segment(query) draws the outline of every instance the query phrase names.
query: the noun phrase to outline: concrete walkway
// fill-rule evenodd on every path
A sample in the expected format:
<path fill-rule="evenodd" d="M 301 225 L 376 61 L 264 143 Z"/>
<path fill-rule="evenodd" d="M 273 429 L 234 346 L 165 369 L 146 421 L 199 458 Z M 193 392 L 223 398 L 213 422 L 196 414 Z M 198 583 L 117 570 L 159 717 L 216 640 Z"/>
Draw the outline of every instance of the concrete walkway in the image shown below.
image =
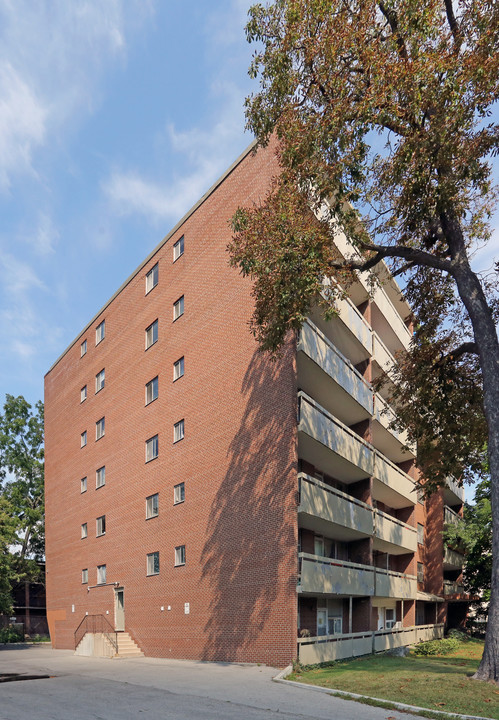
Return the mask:
<path fill-rule="evenodd" d="M 43 646 L 12 646 L 0 646 L 0 673 L 19 673 L 52 676 L 48 679 L 0 683 L 0 720 L 123 720 L 152 717 L 159 720 L 272 720 L 388 720 L 411 720 L 415 716 L 351 702 L 309 690 L 272 682 L 272 678 L 279 671 L 265 666 L 194 662 L 147 658 L 113 659 L 78 657 L 70 651 L 56 650 Z"/>

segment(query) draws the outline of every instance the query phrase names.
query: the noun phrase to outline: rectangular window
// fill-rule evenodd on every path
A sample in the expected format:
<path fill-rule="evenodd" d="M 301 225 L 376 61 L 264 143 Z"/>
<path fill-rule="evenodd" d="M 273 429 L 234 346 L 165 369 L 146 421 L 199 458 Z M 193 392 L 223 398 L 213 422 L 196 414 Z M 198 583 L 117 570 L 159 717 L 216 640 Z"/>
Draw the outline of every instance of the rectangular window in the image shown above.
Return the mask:
<path fill-rule="evenodd" d="M 175 381 L 184 375 L 184 357 L 182 357 L 174 363 L 173 370 L 173 381 Z"/>
<path fill-rule="evenodd" d="M 173 319 L 174 321 L 178 319 L 179 317 L 183 315 L 184 311 L 184 296 L 182 296 L 174 303 L 173 308 Z"/>
<path fill-rule="evenodd" d="M 88 530 L 87 523 L 83 523 L 81 526 L 81 539 L 83 539 L 87 538 L 88 534 Z"/>
<path fill-rule="evenodd" d="M 158 376 L 157 376 L 147 383 L 145 387 L 145 404 L 147 405 L 152 402 L 158 398 Z"/>
<path fill-rule="evenodd" d="M 417 490 L 417 499 L 418 503 L 424 505 L 425 501 L 424 491 L 423 488 L 418 487 Z"/>
<path fill-rule="evenodd" d="M 87 477 L 85 477 L 80 480 L 80 487 L 81 493 L 83 493 L 87 491 Z"/>
<path fill-rule="evenodd" d="M 146 519 L 149 519 L 158 516 L 159 510 L 159 494 L 157 493 L 146 498 Z"/>
<path fill-rule="evenodd" d="M 417 581 L 422 583 L 423 581 L 424 583 L 424 567 L 423 563 L 418 562 L 417 565 Z"/>
<path fill-rule="evenodd" d="M 417 540 L 419 544 L 424 545 L 424 526 L 418 522 L 417 527 Z"/>
<path fill-rule="evenodd" d="M 105 515 L 101 516 L 96 519 L 96 536 L 100 536 L 105 534 L 106 530 L 106 520 Z"/>
<path fill-rule="evenodd" d="M 87 584 L 88 582 L 88 569 L 82 569 L 82 578 L 81 580 L 82 584 Z"/>
<path fill-rule="evenodd" d="M 385 625 L 386 629 L 392 629 L 394 626 L 396 621 L 395 614 L 395 610 L 392 608 L 386 608 L 385 611 Z"/>
<path fill-rule="evenodd" d="M 81 344 L 80 348 L 81 356 L 82 358 L 87 352 L 87 340 L 85 339 Z"/>
<path fill-rule="evenodd" d="M 147 575 L 155 575 L 159 574 L 159 552 L 154 552 L 147 555 Z"/>
<path fill-rule="evenodd" d="M 146 441 L 146 463 L 158 457 L 158 435 L 154 436 Z"/>
<path fill-rule="evenodd" d="M 158 268 L 158 264 L 157 262 L 146 275 L 146 294 L 150 292 L 158 283 L 158 274 L 159 276 Z"/>
<path fill-rule="evenodd" d="M 83 431 L 85 432 L 81 433 L 81 446 L 82 448 L 86 446 L 87 442 L 87 431 Z"/>
<path fill-rule="evenodd" d="M 178 442 L 184 438 L 184 421 L 183 419 L 178 422 L 174 424 L 174 443 Z"/>
<path fill-rule="evenodd" d="M 184 252 L 184 236 L 183 236 L 173 244 L 173 262 L 175 262 Z"/>
<path fill-rule="evenodd" d="M 105 433 L 105 417 L 103 417 L 96 422 L 96 441 L 103 437 Z"/>
<path fill-rule="evenodd" d="M 183 545 L 175 548 L 175 566 L 185 565 L 186 561 L 186 556 L 185 545 Z"/>
<path fill-rule="evenodd" d="M 96 394 L 105 387 L 105 368 L 96 374 L 95 379 L 95 392 Z"/>
<path fill-rule="evenodd" d="M 106 569 L 106 565 L 99 565 L 101 566 L 97 566 L 97 584 L 105 584 L 106 582 L 107 573 Z"/>
<path fill-rule="evenodd" d="M 96 471 L 96 488 L 99 488 L 105 485 L 105 466 L 103 466 Z"/>
<path fill-rule="evenodd" d="M 104 319 L 96 328 L 96 345 L 98 345 L 105 337 L 105 321 Z"/>
<path fill-rule="evenodd" d="M 87 398 L 87 387 L 86 385 L 82 387 L 80 393 L 80 402 L 84 402 Z"/>
<path fill-rule="evenodd" d="M 145 331 L 145 348 L 146 350 L 158 341 L 158 320 L 155 320 Z"/>
<path fill-rule="evenodd" d="M 178 504 L 184 502 L 185 500 L 185 483 L 181 483 L 175 486 L 174 487 L 174 504 Z"/>

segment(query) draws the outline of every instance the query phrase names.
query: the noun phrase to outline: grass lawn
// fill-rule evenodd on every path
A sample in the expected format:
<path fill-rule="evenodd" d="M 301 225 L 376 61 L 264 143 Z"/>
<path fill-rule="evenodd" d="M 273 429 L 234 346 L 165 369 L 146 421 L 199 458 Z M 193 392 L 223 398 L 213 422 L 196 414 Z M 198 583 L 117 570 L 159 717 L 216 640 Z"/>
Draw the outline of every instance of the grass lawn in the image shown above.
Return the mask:
<path fill-rule="evenodd" d="M 493 685 L 472 680 L 471 676 L 478 666 L 483 650 L 483 641 L 470 640 L 460 643 L 455 652 L 442 656 L 416 656 L 413 652 L 405 658 L 382 655 L 368 656 L 360 659 L 340 662 L 328 667 L 306 669 L 288 676 L 288 679 L 368 696 L 385 700 L 405 703 L 434 710 L 446 711 L 492 718 L 499 720 L 499 687 Z"/>

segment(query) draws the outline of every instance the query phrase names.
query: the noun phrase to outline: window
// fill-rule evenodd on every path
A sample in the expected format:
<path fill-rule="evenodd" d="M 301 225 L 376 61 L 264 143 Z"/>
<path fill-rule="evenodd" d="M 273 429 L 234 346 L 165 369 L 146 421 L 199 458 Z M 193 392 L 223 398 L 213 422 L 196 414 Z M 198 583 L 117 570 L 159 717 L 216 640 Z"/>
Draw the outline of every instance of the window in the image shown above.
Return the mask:
<path fill-rule="evenodd" d="M 96 422 L 96 441 L 103 437 L 105 434 L 105 417 L 103 417 Z"/>
<path fill-rule="evenodd" d="M 395 610 L 392 608 L 386 608 L 385 611 L 385 625 L 386 629 L 392 629 L 394 626 L 396 621 L 395 614 Z"/>
<path fill-rule="evenodd" d="M 174 321 L 178 319 L 179 317 L 183 315 L 184 311 L 184 296 L 182 296 L 174 303 L 173 308 L 173 319 Z"/>
<path fill-rule="evenodd" d="M 152 402 L 158 398 L 158 376 L 157 376 L 147 383 L 145 387 L 145 404 L 147 405 Z"/>
<path fill-rule="evenodd" d="M 158 283 L 158 264 L 157 262 L 146 275 L 146 294 L 150 292 Z"/>
<path fill-rule="evenodd" d="M 86 385 L 82 387 L 80 393 L 80 402 L 84 402 L 87 398 L 87 387 Z"/>
<path fill-rule="evenodd" d="M 417 527 L 417 540 L 419 544 L 424 545 L 424 526 L 418 522 Z"/>
<path fill-rule="evenodd" d="M 96 489 L 101 487 L 105 485 L 105 466 L 104 466 L 96 470 Z"/>
<path fill-rule="evenodd" d="M 87 538 L 88 534 L 88 530 L 87 523 L 83 523 L 81 526 L 81 539 L 83 539 Z"/>
<path fill-rule="evenodd" d="M 158 457 L 158 435 L 154 436 L 146 441 L 146 463 Z"/>
<path fill-rule="evenodd" d="M 102 321 L 96 328 L 96 345 L 98 345 L 105 337 L 105 321 Z"/>
<path fill-rule="evenodd" d="M 146 498 L 146 519 L 149 519 L 158 516 L 159 510 L 159 494 L 157 493 Z"/>
<path fill-rule="evenodd" d="M 183 236 L 173 244 L 173 262 L 175 262 L 184 252 L 184 236 Z"/>
<path fill-rule="evenodd" d="M 174 424 L 174 443 L 178 442 L 184 438 L 184 421 L 183 419 L 178 422 Z"/>
<path fill-rule="evenodd" d="M 95 392 L 96 394 L 105 387 L 105 368 L 96 374 L 95 379 Z"/>
<path fill-rule="evenodd" d="M 175 381 L 184 375 L 184 357 L 182 357 L 174 363 L 173 370 L 173 381 Z"/>
<path fill-rule="evenodd" d="M 97 584 L 105 584 L 106 582 L 106 578 L 107 574 L 106 569 L 106 565 L 99 565 L 101 566 L 97 566 Z"/>
<path fill-rule="evenodd" d="M 87 584 L 88 582 L 88 569 L 83 569 L 82 572 L 82 578 L 81 580 L 82 584 Z"/>
<path fill-rule="evenodd" d="M 85 477 L 80 480 L 80 489 L 81 493 L 83 493 L 87 491 L 87 477 Z"/>
<path fill-rule="evenodd" d="M 158 341 L 158 320 L 156 320 L 146 329 L 145 334 L 145 348 L 146 350 Z"/>
<path fill-rule="evenodd" d="M 105 534 L 106 530 L 106 520 L 105 515 L 101 516 L 96 519 L 96 536 L 100 536 Z"/>
<path fill-rule="evenodd" d="M 185 483 L 181 483 L 175 486 L 174 487 L 174 504 L 178 504 L 184 502 L 185 500 Z"/>
<path fill-rule="evenodd" d="M 87 442 L 87 431 L 83 431 L 85 432 L 81 433 L 81 446 L 82 448 L 86 446 Z"/>
<path fill-rule="evenodd" d="M 81 356 L 82 358 L 87 352 L 87 340 L 85 339 L 81 344 L 80 348 Z"/>
<path fill-rule="evenodd" d="M 183 545 L 175 548 L 175 566 L 178 566 L 185 565 L 186 561 L 186 558 L 185 545 Z"/>
<path fill-rule="evenodd" d="M 159 552 L 154 552 L 147 555 L 147 575 L 155 575 L 159 574 Z"/>
<path fill-rule="evenodd" d="M 417 499 L 418 503 L 424 505 L 425 503 L 425 499 L 424 492 L 423 488 L 419 487 L 417 489 Z"/>
<path fill-rule="evenodd" d="M 417 582 L 424 582 L 424 567 L 423 563 L 418 562 L 417 565 Z"/>

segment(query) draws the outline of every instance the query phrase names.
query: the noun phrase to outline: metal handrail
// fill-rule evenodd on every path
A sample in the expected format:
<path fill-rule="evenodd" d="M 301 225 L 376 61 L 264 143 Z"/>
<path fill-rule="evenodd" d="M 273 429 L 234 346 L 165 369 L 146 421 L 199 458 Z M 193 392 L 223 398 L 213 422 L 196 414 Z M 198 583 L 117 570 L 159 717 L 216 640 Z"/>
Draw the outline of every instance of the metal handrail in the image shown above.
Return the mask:
<path fill-rule="evenodd" d="M 117 653 L 118 653 L 118 648 L 117 633 L 107 619 L 102 615 L 98 614 L 94 615 L 85 615 L 74 633 L 75 651 L 86 633 L 96 634 L 97 633 L 104 634 Z"/>

